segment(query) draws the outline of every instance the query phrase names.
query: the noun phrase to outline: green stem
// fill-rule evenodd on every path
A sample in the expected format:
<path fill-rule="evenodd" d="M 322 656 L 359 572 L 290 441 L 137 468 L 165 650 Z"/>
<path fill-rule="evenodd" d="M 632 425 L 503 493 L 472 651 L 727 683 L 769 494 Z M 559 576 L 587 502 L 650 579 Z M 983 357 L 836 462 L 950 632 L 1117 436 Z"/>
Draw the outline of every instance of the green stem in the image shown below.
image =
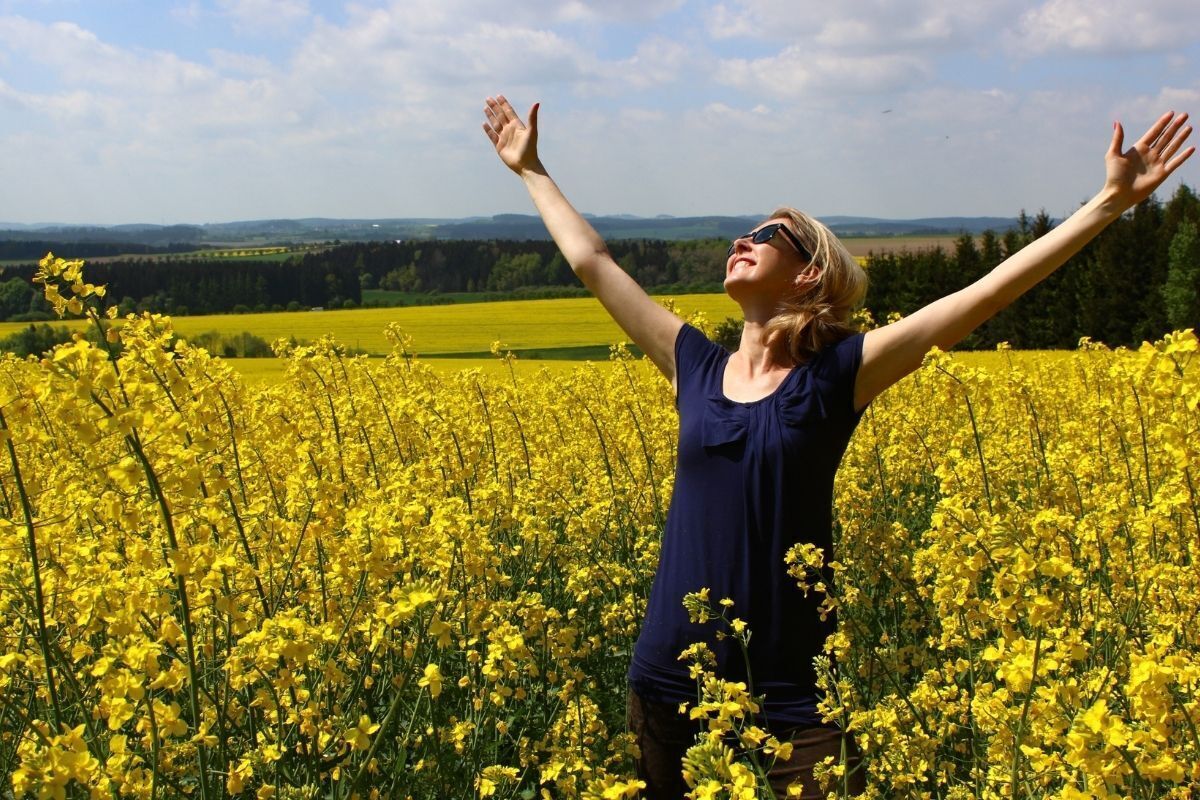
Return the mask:
<path fill-rule="evenodd" d="M 152 755 L 152 767 L 150 800 L 154 800 L 157 795 L 159 781 L 160 751 L 160 742 L 156 720 L 153 707 L 153 694 L 147 690 L 146 703 L 150 728 Z"/>
<path fill-rule="evenodd" d="M 402 703 L 404 685 L 395 688 L 396 694 L 385 715 L 357 772 L 351 782 L 349 788 L 351 796 L 357 791 L 380 745 L 387 736 L 391 725 Z M 420 698 L 418 695 L 418 706 Z"/>
<path fill-rule="evenodd" d="M 0 429 L 5 435 L 5 440 L 22 509 L 31 561 L 38 626 L 38 639 L 44 663 L 55 729 L 61 733 L 63 722 L 63 718 L 54 677 L 45 612 L 45 599 L 41 576 L 33 514 L 27 491 L 22 478 L 18 459 L 13 441 L 13 435 L 1 410 L 0 412 Z"/>
<path fill-rule="evenodd" d="M 1014 800 L 1018 797 L 1018 784 L 1020 771 L 1021 757 L 1020 745 L 1023 737 L 1036 682 L 1043 637 L 1039 629 L 1032 661 L 1030 682 L 1023 705 L 1020 719 L 1014 736 L 1013 749 L 1013 760 L 1011 768 L 1011 792 Z"/>
<path fill-rule="evenodd" d="M 202 722 L 198 684 L 199 677 L 195 657 L 195 642 L 185 577 L 173 566 L 177 594 L 186 642 L 189 698 L 193 720 L 198 732 Z M 152 494 L 156 500 L 172 554 L 178 554 L 178 544 L 171 511 L 158 478 L 143 449 L 136 430 L 126 436 L 126 440 L 140 463 L 145 474 Z M 197 752 L 201 798 L 205 800 L 210 797 L 208 782 L 207 747 L 201 742 L 197 742 Z"/>

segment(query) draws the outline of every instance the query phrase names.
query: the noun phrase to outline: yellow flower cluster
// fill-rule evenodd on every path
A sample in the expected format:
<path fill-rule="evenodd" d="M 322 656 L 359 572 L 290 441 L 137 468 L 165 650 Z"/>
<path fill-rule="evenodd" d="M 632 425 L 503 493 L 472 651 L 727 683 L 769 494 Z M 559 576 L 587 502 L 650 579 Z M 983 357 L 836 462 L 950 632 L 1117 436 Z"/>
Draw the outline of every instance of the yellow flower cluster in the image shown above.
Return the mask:
<path fill-rule="evenodd" d="M 84 301 L 89 297 L 102 298 L 105 294 L 105 287 L 83 282 L 83 260 L 68 261 L 49 254 L 41 260 L 33 278 L 34 283 L 43 284 L 45 297 L 52 305 L 60 317 L 66 314 L 79 315 L 85 310 Z M 61 293 L 61 286 L 69 287 L 70 297 Z"/>
<path fill-rule="evenodd" d="M 252 394 L 225 364 L 173 335 L 169 320 L 151 314 L 113 322 L 76 262 L 47 259 L 39 273 L 51 300 L 87 315 L 100 335 L 62 345 L 42 359 L 0 358 L 0 772 L 15 796 L 152 798 L 635 797 L 642 786 L 630 774 L 635 745 L 625 731 L 625 671 L 643 613 L 671 488 L 677 425 L 669 388 L 649 364 L 615 350 L 613 363 L 546 380 L 486 378 L 473 370 L 442 378 L 411 357 L 411 343 L 396 329 L 388 359 L 349 358 L 333 341 L 277 349 L 289 366 L 280 384 Z M 834 554 L 799 548 L 792 573 L 840 619 L 823 668 L 826 714 L 856 733 L 873 797 L 1183 797 L 1200 778 L 1197 720 L 1200 527 L 1200 377 L 1193 334 L 1181 333 L 1134 353 L 1095 348 L 979 371 L 941 354 L 871 406 L 847 454 L 836 491 L 841 533 Z M 756 797 L 767 791 L 749 753 L 772 757 L 781 747 L 753 725 L 754 689 L 719 682 L 697 650 L 698 712 L 717 730 L 688 755 L 696 797 Z M 698 596 L 691 609 L 728 620 L 730 636 L 748 637 L 729 608 L 713 610 Z"/>
<path fill-rule="evenodd" d="M 17 795 L 157 797 L 448 797 L 533 791 L 535 795 L 617 798 L 638 794 L 628 766 L 635 746 L 624 731 L 624 674 L 657 557 L 657 538 L 671 489 L 674 424 L 668 391 L 647 365 L 624 356 L 612 367 L 584 369 L 567 381 L 498 381 L 468 372 L 446 379 L 412 359 L 403 333 L 391 330 L 396 352 L 384 361 L 350 358 L 331 341 L 279 351 L 289 361 L 285 382 L 253 395 L 226 365 L 173 336 L 168 320 L 150 315 L 109 323 L 99 291 L 84 289 L 78 263 L 47 259 L 42 272 L 49 296 L 76 296 L 103 336 L 78 339 L 39 359 L 0 358 L 0 774 Z"/>
<path fill-rule="evenodd" d="M 826 645 L 834 661 L 824 664 L 827 714 L 856 733 L 869 770 L 872 797 L 1185 797 L 1200 789 L 1200 645 L 1195 622 L 1200 611 L 1200 367 L 1196 335 L 1186 330 L 1134 352 L 1105 350 L 1086 341 L 1071 359 L 1050 355 L 984 372 L 935 351 L 921 371 L 878 399 L 866 415 L 839 476 L 840 543 L 830 564 L 810 548 L 796 547 L 789 560 L 802 587 L 827 590 L 825 605 L 839 615 L 839 631 Z"/>

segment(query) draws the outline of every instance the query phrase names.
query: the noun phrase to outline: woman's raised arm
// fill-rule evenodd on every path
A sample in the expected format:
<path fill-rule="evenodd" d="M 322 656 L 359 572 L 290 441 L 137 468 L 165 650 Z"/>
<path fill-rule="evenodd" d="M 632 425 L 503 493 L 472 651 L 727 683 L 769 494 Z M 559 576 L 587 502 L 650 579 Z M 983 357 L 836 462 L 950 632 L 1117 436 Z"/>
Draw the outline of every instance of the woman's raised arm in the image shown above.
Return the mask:
<path fill-rule="evenodd" d="M 503 95 L 486 99 L 484 129 L 504 164 L 521 177 L 550 234 L 574 272 L 597 298 L 617 323 L 674 385 L 675 379 L 674 344 L 683 320 L 654 301 L 612 258 L 599 234 L 570 204 L 546 171 L 537 154 L 537 117 L 539 105 L 535 103 L 529 112 L 528 125 L 523 123 Z"/>
<path fill-rule="evenodd" d="M 1193 129 L 1185 124 L 1188 115 L 1166 112 L 1128 151 L 1123 151 L 1123 128 L 1115 122 L 1113 136 L 1106 157 L 1106 181 L 1100 192 L 1061 224 L 1004 261 L 988 274 L 966 288 L 933 302 L 900 321 L 868 332 L 863 343 L 863 360 L 855 384 L 855 403 L 860 409 L 881 392 L 920 365 L 925 354 L 934 346 L 947 350 L 1054 271 L 1121 214 L 1146 198 L 1195 151 L 1195 147 L 1182 148 Z"/>

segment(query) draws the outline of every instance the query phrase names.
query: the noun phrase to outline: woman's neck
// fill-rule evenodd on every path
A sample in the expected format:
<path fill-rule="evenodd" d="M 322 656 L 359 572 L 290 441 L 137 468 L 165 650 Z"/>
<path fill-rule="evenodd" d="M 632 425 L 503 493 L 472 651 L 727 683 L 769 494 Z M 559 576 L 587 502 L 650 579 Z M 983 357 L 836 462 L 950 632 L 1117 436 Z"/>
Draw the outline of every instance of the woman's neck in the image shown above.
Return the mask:
<path fill-rule="evenodd" d="M 751 377 L 779 370 L 790 370 L 794 363 L 787 350 L 785 338 L 777 333 L 768 340 L 766 336 L 766 325 L 769 319 L 765 320 L 752 315 L 745 319 L 739 347 L 734 356 L 740 368 Z"/>

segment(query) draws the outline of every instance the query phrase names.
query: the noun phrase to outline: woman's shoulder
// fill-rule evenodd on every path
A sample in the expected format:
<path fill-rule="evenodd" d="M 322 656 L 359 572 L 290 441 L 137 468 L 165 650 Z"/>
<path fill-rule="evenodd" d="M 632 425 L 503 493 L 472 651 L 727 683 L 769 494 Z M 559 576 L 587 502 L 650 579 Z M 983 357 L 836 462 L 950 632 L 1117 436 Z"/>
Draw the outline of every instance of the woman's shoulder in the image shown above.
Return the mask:
<path fill-rule="evenodd" d="M 864 336 L 863 332 L 853 332 L 844 337 L 827 344 L 812 357 L 811 364 L 813 370 L 823 374 L 840 374 L 856 372 L 861 362 Z"/>
<path fill-rule="evenodd" d="M 701 331 L 692 325 L 685 323 L 677 335 L 675 350 L 677 383 L 681 387 L 685 384 L 703 383 L 706 379 L 711 380 L 716 367 L 722 364 L 729 354 L 724 348 L 712 341 Z"/>
<path fill-rule="evenodd" d="M 676 347 L 677 360 L 681 355 L 687 358 L 709 358 L 727 356 L 729 352 L 708 338 L 702 331 L 688 323 L 684 323 L 677 334 Z"/>
<path fill-rule="evenodd" d="M 796 370 L 795 379 L 788 388 L 784 401 L 793 405 L 801 401 L 817 403 L 822 409 L 822 416 L 827 416 L 830 411 L 846 412 L 853 420 L 858 417 L 853 408 L 853 390 L 862 355 L 863 333 L 855 332 L 843 338 L 827 344 Z"/>

